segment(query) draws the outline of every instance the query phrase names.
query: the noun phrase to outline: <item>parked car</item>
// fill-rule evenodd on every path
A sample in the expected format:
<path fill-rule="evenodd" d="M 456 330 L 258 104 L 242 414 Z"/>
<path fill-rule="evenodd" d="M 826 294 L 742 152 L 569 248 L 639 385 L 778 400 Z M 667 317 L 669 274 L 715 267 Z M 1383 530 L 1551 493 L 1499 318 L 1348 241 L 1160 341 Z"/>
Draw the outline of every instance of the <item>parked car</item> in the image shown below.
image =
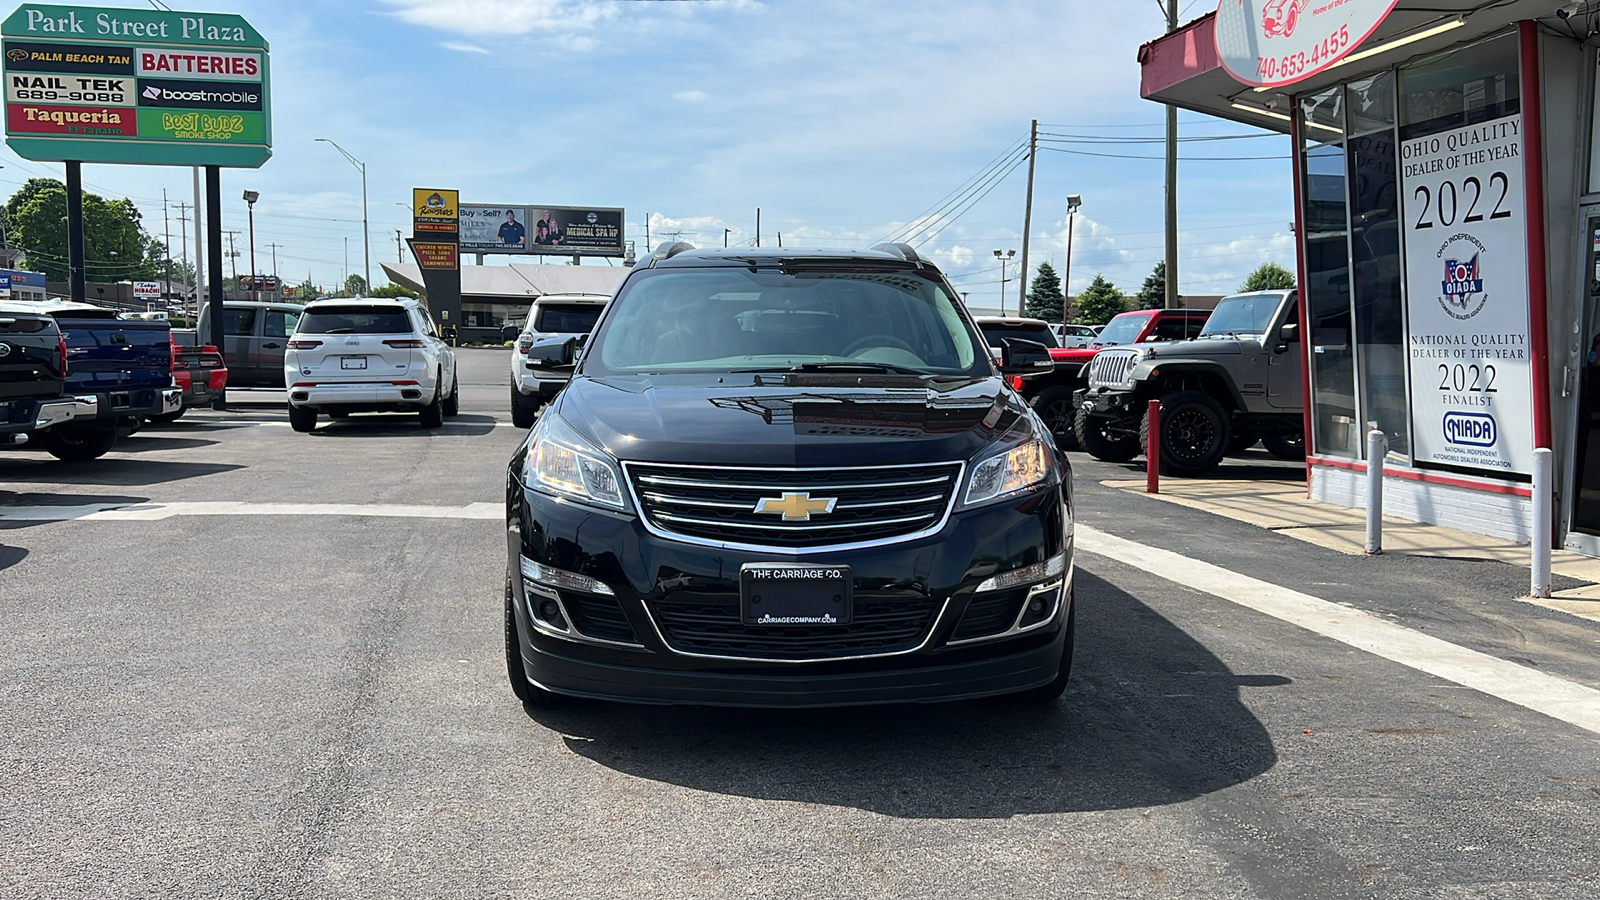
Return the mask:
<path fill-rule="evenodd" d="M 1176 475 L 1200 475 L 1214 468 L 1228 452 L 1262 442 L 1271 454 L 1288 460 L 1304 457 L 1302 367 L 1296 291 L 1238 293 L 1219 302 L 1197 339 L 1102 350 L 1090 366 L 1087 389 L 1078 395 L 1078 437 L 1084 448 L 1099 459 L 1126 461 L 1144 452 L 1149 435 L 1148 400 L 1161 401 L 1160 436 L 1161 471 Z"/>
<path fill-rule="evenodd" d="M 515 427 L 526 428 L 533 424 L 538 409 L 564 387 L 571 375 L 571 366 L 552 361 L 547 348 L 575 340 L 582 340 L 593 328 L 608 299 L 608 295 L 582 294 L 548 294 L 534 300 L 521 330 L 508 326 L 515 341 L 511 358 L 511 412 Z"/>
<path fill-rule="evenodd" d="M 54 428 L 67 427 L 76 419 L 94 420 L 98 411 L 98 399 L 92 395 L 77 397 L 63 394 L 68 366 L 68 348 L 55 319 L 42 311 L 36 302 L 0 302 L 0 446 L 26 445 L 45 449 L 59 456 L 49 435 Z"/>
<path fill-rule="evenodd" d="M 175 421 L 191 407 L 208 407 L 215 400 L 223 396 L 229 372 L 217 347 L 208 344 L 201 347 L 180 346 L 174 340 L 172 370 L 174 385 L 181 391 L 182 403 L 178 411 L 150 418 L 151 423 L 165 424 Z"/>
<path fill-rule="evenodd" d="M 246 301 L 230 300 L 224 302 L 224 337 L 220 347 L 224 364 L 229 370 L 228 387 L 282 388 L 286 344 L 305 306 L 297 303 L 280 301 Z M 211 343 L 210 306 L 202 303 L 195 329 L 174 330 L 174 340 L 179 346 L 196 347 Z"/>
<path fill-rule="evenodd" d="M 66 301 L 29 302 L 29 307 L 54 317 L 66 342 L 68 360 L 64 391 L 80 401 L 80 414 L 68 423 L 59 424 L 40 435 L 40 446 L 64 461 L 94 459 L 109 451 L 118 437 L 137 431 L 144 421 L 181 410 L 181 394 L 174 386 L 172 371 L 172 338 L 167 321 L 122 320 L 117 310 Z"/>
<path fill-rule="evenodd" d="M 441 427 L 444 417 L 456 415 L 460 404 L 455 352 L 439 337 L 428 311 L 413 299 L 352 298 L 314 302 L 305 306 L 288 341 L 281 382 L 287 389 L 290 422 L 295 431 L 313 431 L 320 412 L 339 420 L 355 412 L 416 412 L 424 429 Z"/>
<path fill-rule="evenodd" d="M 1056 323 L 1051 328 L 1056 337 L 1058 345 L 1064 349 L 1080 349 L 1086 347 L 1092 342 L 1099 332 L 1099 327 L 1085 325 Z"/>
<path fill-rule="evenodd" d="M 1019 693 L 1042 703 L 1061 695 L 1069 676 L 1074 634 L 1071 473 L 1039 419 L 1002 379 L 1051 367 L 1043 344 L 1002 336 L 999 364 L 943 273 L 904 244 L 867 251 L 695 250 L 682 243 L 663 246 L 630 272 L 597 324 L 568 384 L 546 407 L 508 466 L 505 649 L 511 690 L 524 703 L 543 703 L 561 694 L 624 700 L 726 705 L 815 706 L 944 700 Z"/>

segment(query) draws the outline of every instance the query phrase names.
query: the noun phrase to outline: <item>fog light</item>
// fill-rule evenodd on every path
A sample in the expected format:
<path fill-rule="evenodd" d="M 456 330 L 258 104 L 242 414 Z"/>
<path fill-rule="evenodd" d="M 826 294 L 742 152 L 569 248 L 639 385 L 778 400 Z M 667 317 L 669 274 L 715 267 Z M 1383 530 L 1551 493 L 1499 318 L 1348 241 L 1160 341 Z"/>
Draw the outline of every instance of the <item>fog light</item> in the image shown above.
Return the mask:
<path fill-rule="evenodd" d="M 523 557 L 520 561 L 521 573 L 526 580 L 552 588 L 612 596 L 614 593 L 610 587 L 602 582 L 587 576 L 546 566 Z"/>
<path fill-rule="evenodd" d="M 1065 572 L 1066 564 L 1066 555 L 1064 551 L 1045 561 L 993 576 L 981 583 L 976 590 L 979 593 L 1006 589 L 1043 581 L 1056 577 Z"/>

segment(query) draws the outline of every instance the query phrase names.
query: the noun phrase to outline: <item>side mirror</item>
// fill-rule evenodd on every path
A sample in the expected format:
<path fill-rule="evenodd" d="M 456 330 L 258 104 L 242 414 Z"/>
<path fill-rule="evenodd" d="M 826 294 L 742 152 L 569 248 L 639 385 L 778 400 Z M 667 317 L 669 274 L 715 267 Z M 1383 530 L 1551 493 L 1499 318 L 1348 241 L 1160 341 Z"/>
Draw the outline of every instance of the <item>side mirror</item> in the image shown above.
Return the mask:
<path fill-rule="evenodd" d="M 508 324 L 502 327 L 501 332 L 502 341 L 512 341 L 516 340 L 521 330 L 517 326 Z"/>
<path fill-rule="evenodd" d="M 564 341 L 536 344 L 529 349 L 527 356 L 527 365 L 548 367 L 569 366 L 573 364 L 576 354 L 577 338 L 570 338 Z"/>
<path fill-rule="evenodd" d="M 1000 338 L 1001 348 L 999 367 L 1002 374 L 1027 376 L 1048 373 L 1054 369 L 1054 363 L 1046 346 L 1038 342 L 1017 338 Z"/>
<path fill-rule="evenodd" d="M 1279 337 L 1280 341 L 1284 343 L 1297 343 L 1299 339 L 1298 331 L 1299 327 L 1298 323 L 1289 323 L 1280 326 Z"/>

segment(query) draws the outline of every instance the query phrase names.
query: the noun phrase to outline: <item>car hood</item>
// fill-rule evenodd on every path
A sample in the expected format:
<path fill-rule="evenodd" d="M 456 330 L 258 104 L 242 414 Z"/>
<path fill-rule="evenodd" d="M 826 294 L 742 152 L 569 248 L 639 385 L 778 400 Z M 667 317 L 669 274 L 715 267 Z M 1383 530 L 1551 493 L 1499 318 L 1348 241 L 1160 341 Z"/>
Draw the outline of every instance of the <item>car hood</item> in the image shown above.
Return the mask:
<path fill-rule="evenodd" d="M 747 374 L 718 376 L 576 377 L 558 398 L 553 412 L 616 458 L 626 461 L 778 466 L 837 466 L 911 464 L 970 459 L 1015 426 L 1028 409 L 997 377 L 926 380 L 914 377 L 813 374 L 751 376 Z"/>
<path fill-rule="evenodd" d="M 1201 356 L 1225 356 L 1238 355 L 1243 352 L 1243 346 L 1248 342 L 1251 347 L 1259 350 L 1259 345 L 1245 338 L 1203 338 L 1148 345 L 1147 357 L 1156 359 L 1181 357 L 1190 358 Z"/>

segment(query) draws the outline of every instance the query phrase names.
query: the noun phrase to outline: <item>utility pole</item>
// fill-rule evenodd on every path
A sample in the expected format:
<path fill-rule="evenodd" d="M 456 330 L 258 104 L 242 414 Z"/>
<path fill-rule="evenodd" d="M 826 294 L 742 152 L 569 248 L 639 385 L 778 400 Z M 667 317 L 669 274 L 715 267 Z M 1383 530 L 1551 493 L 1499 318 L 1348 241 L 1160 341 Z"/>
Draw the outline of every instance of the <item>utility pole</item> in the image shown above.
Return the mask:
<path fill-rule="evenodd" d="M 1177 108 L 1169 103 L 1166 107 L 1165 211 L 1165 289 L 1164 306 L 1171 310 L 1179 307 L 1178 284 L 1177 180 L 1177 141 L 1178 135 Z M 1178 27 L 1178 0 L 1165 0 L 1161 4 L 1167 19 L 1167 33 L 1174 33 Z"/>
<path fill-rule="evenodd" d="M 271 251 L 272 259 L 272 273 L 274 278 L 276 279 L 278 275 L 278 267 L 276 259 L 276 249 L 282 245 L 275 242 L 268 244 Z"/>
<path fill-rule="evenodd" d="M 755 248 L 760 248 L 761 222 L 760 224 L 761 212 L 760 208 L 756 208 Z"/>
<path fill-rule="evenodd" d="M 349 263 L 348 258 L 349 254 L 348 245 L 348 236 L 344 237 L 344 278 L 341 287 L 341 292 L 348 291 L 349 271 Z"/>
<path fill-rule="evenodd" d="M 401 230 L 395 229 L 397 249 L 397 262 L 403 264 L 404 262 L 404 256 L 402 236 Z"/>
<path fill-rule="evenodd" d="M 166 282 L 165 299 L 170 302 L 171 288 L 172 261 L 170 250 L 170 220 L 168 214 L 168 206 L 167 191 L 163 188 L 164 249 L 166 268 Z"/>
<path fill-rule="evenodd" d="M 727 248 L 729 247 L 729 240 L 731 229 L 724 227 L 724 247 Z"/>
<path fill-rule="evenodd" d="M 646 247 L 647 255 L 652 254 L 654 249 L 651 244 L 650 230 L 651 214 L 647 213 L 645 224 L 646 236 Z"/>
<path fill-rule="evenodd" d="M 1019 301 L 1018 313 L 1019 317 L 1027 315 L 1025 309 L 1029 268 L 1029 241 L 1030 237 L 1038 127 L 1037 118 L 1031 121 L 1024 227 L 1021 250 L 1021 270 L 1018 275 L 1019 291 Z"/>
<path fill-rule="evenodd" d="M 206 252 L 202 237 L 204 229 L 200 171 L 199 166 L 193 166 L 192 171 L 195 215 L 194 219 L 195 253 L 195 306 L 193 312 L 197 320 L 200 308 L 202 285 L 206 284 L 205 275 L 206 268 L 205 264 Z M 200 335 L 200 343 L 205 343 L 208 336 Z"/>
<path fill-rule="evenodd" d="M 238 289 L 237 264 L 237 259 L 239 254 L 234 247 L 234 238 L 239 232 L 236 230 L 229 230 L 225 232 L 228 238 L 230 265 L 232 276 L 236 282 L 236 290 Z"/>
<path fill-rule="evenodd" d="M 187 214 L 188 204 L 184 202 L 180 202 L 180 214 L 179 218 L 180 224 L 181 250 L 180 257 L 186 264 L 188 260 L 187 241 L 187 229 L 186 227 L 188 220 Z M 187 312 L 187 291 L 188 287 L 186 282 L 186 294 L 184 308 Z"/>

